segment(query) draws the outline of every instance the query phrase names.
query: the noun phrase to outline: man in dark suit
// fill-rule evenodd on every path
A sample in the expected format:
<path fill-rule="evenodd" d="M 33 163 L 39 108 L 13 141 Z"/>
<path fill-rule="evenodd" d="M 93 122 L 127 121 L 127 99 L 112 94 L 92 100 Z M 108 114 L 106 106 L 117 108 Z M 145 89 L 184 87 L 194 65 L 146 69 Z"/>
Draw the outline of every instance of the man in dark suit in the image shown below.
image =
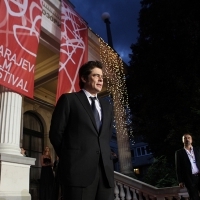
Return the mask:
<path fill-rule="evenodd" d="M 185 133 L 182 138 L 183 143 L 185 147 L 175 152 L 175 160 L 177 177 L 179 184 L 179 185 L 182 189 L 185 186 L 187 188 L 190 198 L 190 200 L 198 200 L 200 199 L 199 195 L 200 189 L 200 149 L 192 146 L 192 137 L 190 133 Z"/>
<path fill-rule="evenodd" d="M 97 98 L 97 94 L 102 90 L 103 83 L 102 64 L 97 61 L 90 61 L 79 68 L 79 83 L 81 91 L 73 93 L 63 94 L 59 99 L 53 113 L 49 134 L 50 140 L 59 158 L 60 172 L 62 180 L 64 196 L 64 200 L 113 200 L 114 194 L 113 188 L 114 186 L 114 178 L 112 158 L 109 143 L 112 134 L 113 116 L 113 106 L 108 101 Z"/>

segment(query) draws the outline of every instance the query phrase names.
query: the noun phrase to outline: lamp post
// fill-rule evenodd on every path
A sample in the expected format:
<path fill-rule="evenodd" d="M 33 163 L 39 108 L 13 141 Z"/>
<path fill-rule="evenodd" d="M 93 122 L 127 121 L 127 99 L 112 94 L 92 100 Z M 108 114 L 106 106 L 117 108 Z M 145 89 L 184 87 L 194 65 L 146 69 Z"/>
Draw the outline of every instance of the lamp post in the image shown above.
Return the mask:
<path fill-rule="evenodd" d="M 108 41 L 108 45 L 112 48 L 113 48 L 113 45 L 111 32 L 110 25 L 111 23 L 109 19 L 110 19 L 110 14 L 108 12 L 104 12 L 102 15 L 102 18 L 105 23 L 106 23 L 107 37 Z"/>

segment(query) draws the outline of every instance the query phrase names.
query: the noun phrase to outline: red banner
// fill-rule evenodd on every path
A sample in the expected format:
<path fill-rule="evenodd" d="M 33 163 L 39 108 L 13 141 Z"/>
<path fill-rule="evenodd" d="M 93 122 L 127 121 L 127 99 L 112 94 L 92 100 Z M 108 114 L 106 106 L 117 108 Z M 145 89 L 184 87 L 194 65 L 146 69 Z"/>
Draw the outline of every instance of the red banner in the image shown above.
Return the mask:
<path fill-rule="evenodd" d="M 38 46 L 40 34 L 41 21 L 42 15 L 42 0 L 4 0 L 0 0 L 0 61 L 0 84 L 6 87 L 11 89 L 16 92 L 32 98 L 34 89 L 34 72 Z"/>
<path fill-rule="evenodd" d="M 78 70 L 82 64 L 88 61 L 88 28 L 86 23 L 69 5 L 62 1 L 61 6 L 61 34 L 60 55 L 59 70 L 57 90 L 57 101 L 61 94 L 65 93 L 74 92 L 79 90 L 79 83 Z"/>

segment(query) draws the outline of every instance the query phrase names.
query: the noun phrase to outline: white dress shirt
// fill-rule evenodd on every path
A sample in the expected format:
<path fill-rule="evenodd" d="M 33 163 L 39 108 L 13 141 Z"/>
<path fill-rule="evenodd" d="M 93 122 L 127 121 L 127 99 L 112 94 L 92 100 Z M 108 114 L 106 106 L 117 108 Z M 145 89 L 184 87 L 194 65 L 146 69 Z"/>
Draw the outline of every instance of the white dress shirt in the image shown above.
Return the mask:
<path fill-rule="evenodd" d="M 100 103 L 97 97 L 97 95 L 95 96 L 96 98 L 95 105 L 99 114 L 100 120 L 102 120 L 102 116 Z M 92 100 L 91 101 L 90 97 L 95 97 L 92 95 L 87 91 L 83 89 L 82 89 L 87 97 L 88 100 L 91 106 Z"/>
<path fill-rule="evenodd" d="M 190 161 L 192 170 L 192 174 L 196 174 L 199 173 L 199 169 L 197 168 L 196 161 L 193 149 L 193 147 L 191 147 L 191 151 L 190 151 L 185 148 L 184 148 L 187 154 Z"/>

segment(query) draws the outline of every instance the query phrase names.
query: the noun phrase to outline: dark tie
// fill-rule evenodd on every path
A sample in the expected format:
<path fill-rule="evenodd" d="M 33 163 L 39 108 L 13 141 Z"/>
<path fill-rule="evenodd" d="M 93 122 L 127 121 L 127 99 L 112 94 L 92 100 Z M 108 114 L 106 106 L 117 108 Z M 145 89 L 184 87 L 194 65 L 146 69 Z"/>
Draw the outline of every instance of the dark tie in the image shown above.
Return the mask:
<path fill-rule="evenodd" d="M 98 131 L 99 131 L 99 130 L 101 126 L 101 124 L 100 117 L 95 104 L 95 100 L 97 100 L 97 98 L 95 97 L 90 97 L 91 101 L 92 101 L 91 105 L 94 116 L 96 123 Z"/>

